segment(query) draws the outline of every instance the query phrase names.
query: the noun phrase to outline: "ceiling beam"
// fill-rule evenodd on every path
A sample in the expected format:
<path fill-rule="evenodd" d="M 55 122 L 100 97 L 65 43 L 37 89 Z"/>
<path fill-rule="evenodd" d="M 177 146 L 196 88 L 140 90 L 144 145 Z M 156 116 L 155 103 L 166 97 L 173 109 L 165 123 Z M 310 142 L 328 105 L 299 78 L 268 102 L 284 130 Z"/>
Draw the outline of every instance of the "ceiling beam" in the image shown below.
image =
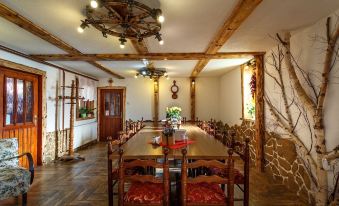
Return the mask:
<path fill-rule="evenodd" d="M 218 32 L 209 44 L 207 50 L 204 52 L 207 54 L 216 54 L 217 52 L 227 41 L 240 26 L 254 10 L 262 1 L 263 0 L 240 0 L 240 1 L 233 10 L 231 14 L 221 27 Z M 209 61 L 209 60 L 204 59 L 206 60 L 200 60 L 195 67 L 191 74 L 191 77 L 195 77 L 199 75 L 199 74 L 204 68 L 207 65 Z"/>
<path fill-rule="evenodd" d="M 0 16 L 13 23 L 31 33 L 50 43 L 55 46 L 71 54 L 83 55 L 82 54 L 81 52 L 65 42 L 42 28 L 36 25 L 32 22 L 18 13 L 14 11 L 8 7 L 3 4 L 0 3 Z M 104 67 L 101 65 L 101 66 L 97 68 L 107 73 L 120 79 L 121 79 L 125 78 L 113 72 L 109 69 Z M 90 61 L 86 61 L 92 65 L 100 65 L 95 62 Z"/>
<path fill-rule="evenodd" d="M 138 54 L 148 54 L 149 52 L 149 51 L 146 44 L 145 44 L 144 40 L 140 42 L 138 40 L 132 39 L 130 40 L 131 42 Z"/>
<path fill-rule="evenodd" d="M 0 45 L 0 49 L 9 53 L 26 58 L 39 63 L 56 68 L 60 70 L 75 74 L 76 75 L 82 76 L 93 80 L 95 81 L 99 81 L 99 80 L 91 76 L 77 72 L 76 72 L 72 70 L 67 69 L 58 65 L 52 64 L 54 63 L 47 62 L 23 53 L 16 50 L 11 49 L 2 45 Z"/>
<path fill-rule="evenodd" d="M 227 59 L 253 57 L 253 56 L 265 54 L 265 52 L 225 52 L 223 53 L 208 54 L 202 53 L 156 53 L 134 54 L 80 54 L 82 55 L 74 54 L 57 54 L 35 55 L 31 55 L 32 57 L 37 58 L 48 61 L 133 61 L 146 59 L 149 60 L 194 60 Z"/>

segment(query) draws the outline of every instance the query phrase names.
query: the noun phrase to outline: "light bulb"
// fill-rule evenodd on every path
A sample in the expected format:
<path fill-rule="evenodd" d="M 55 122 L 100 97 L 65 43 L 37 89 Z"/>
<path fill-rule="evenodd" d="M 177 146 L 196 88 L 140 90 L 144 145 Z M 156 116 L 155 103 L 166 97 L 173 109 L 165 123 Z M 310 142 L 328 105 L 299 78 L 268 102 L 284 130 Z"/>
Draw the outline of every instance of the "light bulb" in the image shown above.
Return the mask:
<path fill-rule="evenodd" d="M 83 33 L 84 31 L 84 29 L 79 26 L 77 29 L 77 30 L 79 33 Z"/>
<path fill-rule="evenodd" d="M 98 6 L 98 4 L 96 0 L 91 0 L 90 4 L 92 8 L 97 8 Z"/>
<path fill-rule="evenodd" d="M 163 15 L 159 15 L 158 18 L 158 22 L 163 23 L 165 21 L 165 17 Z"/>
<path fill-rule="evenodd" d="M 169 80 L 169 76 L 167 76 L 166 79 Z"/>
<path fill-rule="evenodd" d="M 125 48 L 125 45 L 124 44 L 120 44 L 120 48 L 123 49 Z"/>
<path fill-rule="evenodd" d="M 160 45 L 163 45 L 164 43 L 163 39 L 162 41 L 161 39 L 159 42 Z"/>
<path fill-rule="evenodd" d="M 138 77 L 138 75 L 136 75 L 133 77 L 137 79 Z"/>

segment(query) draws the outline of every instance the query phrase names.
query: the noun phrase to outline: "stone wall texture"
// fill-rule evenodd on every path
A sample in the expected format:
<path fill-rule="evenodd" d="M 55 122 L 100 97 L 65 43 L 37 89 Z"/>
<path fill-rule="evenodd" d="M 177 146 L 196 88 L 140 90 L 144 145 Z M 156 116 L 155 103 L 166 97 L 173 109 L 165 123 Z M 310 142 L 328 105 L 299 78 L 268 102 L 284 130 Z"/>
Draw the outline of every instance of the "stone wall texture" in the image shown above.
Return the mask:
<path fill-rule="evenodd" d="M 272 133 L 266 133 L 265 140 L 265 172 L 273 179 L 275 183 L 279 184 L 280 183 L 285 185 L 293 192 L 301 196 L 308 198 L 310 203 L 313 203 L 312 182 L 305 166 L 300 158 L 298 158 L 296 150 L 294 143 L 287 139 L 282 138 L 276 134 Z M 255 162 L 256 156 L 256 151 L 255 126 L 254 122 L 247 121 L 243 121 L 241 125 L 225 126 L 227 130 L 232 130 L 236 132 L 236 136 L 238 141 L 243 141 L 246 137 L 250 137 L 250 156 L 252 164 L 256 163 Z"/>
<path fill-rule="evenodd" d="M 65 129 L 67 130 L 60 130 L 56 132 L 48 132 L 46 135 L 46 140 L 43 149 L 43 164 L 47 164 L 53 161 L 57 158 L 67 153 L 68 149 L 69 139 L 69 129 Z M 56 140 L 56 135 L 58 138 L 57 142 Z"/>

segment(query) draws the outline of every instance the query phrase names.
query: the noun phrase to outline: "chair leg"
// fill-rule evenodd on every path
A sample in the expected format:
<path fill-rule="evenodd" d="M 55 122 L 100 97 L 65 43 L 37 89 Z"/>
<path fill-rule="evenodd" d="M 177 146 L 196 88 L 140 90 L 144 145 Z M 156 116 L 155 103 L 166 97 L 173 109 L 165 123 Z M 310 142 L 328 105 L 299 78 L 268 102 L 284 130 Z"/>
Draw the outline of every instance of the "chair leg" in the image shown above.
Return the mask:
<path fill-rule="evenodd" d="M 26 206 L 27 204 L 27 193 L 23 193 L 25 194 L 22 194 L 22 206 Z"/>

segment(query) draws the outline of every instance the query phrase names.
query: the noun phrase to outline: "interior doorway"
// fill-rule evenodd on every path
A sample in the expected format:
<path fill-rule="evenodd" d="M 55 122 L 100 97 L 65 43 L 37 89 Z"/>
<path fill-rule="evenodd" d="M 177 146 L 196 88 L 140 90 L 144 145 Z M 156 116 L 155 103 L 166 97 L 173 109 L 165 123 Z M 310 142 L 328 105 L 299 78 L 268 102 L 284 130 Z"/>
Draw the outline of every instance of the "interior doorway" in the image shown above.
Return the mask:
<path fill-rule="evenodd" d="M 125 88 L 98 88 L 99 99 L 98 106 L 99 106 L 98 111 L 98 116 L 99 122 L 98 126 L 99 134 L 99 141 L 106 141 L 109 136 L 116 140 L 119 136 L 119 132 L 123 130 L 124 126 L 125 116 Z"/>
<path fill-rule="evenodd" d="M 15 70 L 0 66 L 0 123 L 0 138 L 18 138 L 19 148 L 19 154 L 25 152 L 29 152 L 32 154 L 35 165 L 41 165 L 42 161 L 42 146 L 42 126 L 42 85 L 41 76 L 39 75 L 17 70 Z M 28 161 L 24 158 L 20 158 L 20 165 L 25 167 L 28 166 Z"/>

